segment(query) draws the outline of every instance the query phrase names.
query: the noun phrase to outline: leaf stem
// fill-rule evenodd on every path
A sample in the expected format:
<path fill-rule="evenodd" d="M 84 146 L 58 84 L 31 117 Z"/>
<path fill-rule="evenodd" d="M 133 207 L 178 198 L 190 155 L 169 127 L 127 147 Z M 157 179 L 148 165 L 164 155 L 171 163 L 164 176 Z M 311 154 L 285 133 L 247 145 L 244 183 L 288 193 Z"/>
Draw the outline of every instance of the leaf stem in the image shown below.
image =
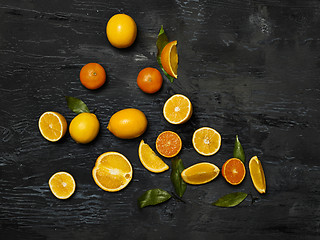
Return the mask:
<path fill-rule="evenodd" d="M 186 204 L 187 202 L 181 198 L 173 192 L 171 192 L 172 196 L 179 201 L 180 201 Z"/>

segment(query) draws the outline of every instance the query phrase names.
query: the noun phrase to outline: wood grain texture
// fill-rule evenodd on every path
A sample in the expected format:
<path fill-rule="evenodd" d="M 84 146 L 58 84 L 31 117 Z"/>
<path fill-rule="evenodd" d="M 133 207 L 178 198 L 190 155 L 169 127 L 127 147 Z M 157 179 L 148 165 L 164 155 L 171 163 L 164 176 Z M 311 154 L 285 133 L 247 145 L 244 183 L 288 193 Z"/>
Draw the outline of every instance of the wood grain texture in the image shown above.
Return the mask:
<path fill-rule="evenodd" d="M 319 82 L 320 68 L 320 2 L 315 0 L 305 1 L 274 0 L 268 1 L 210 0 L 198 1 L 165 0 L 159 1 L 108 1 L 96 0 L 16 1 L 2 0 L 0 4 L 0 112 L 0 239 L 102 239 L 108 237 L 116 239 L 254 239 L 318 239 L 320 234 L 319 156 L 320 135 L 320 86 Z M 188 186 L 183 198 L 186 203 L 174 199 L 157 206 L 138 209 L 136 199 L 145 191 L 152 188 L 161 188 L 171 192 L 170 171 L 159 174 L 149 173 L 139 161 L 137 149 L 142 138 L 153 148 L 157 135 L 164 130 L 173 130 L 181 136 L 184 145 L 180 154 L 186 168 L 201 161 L 209 161 L 220 167 L 232 154 L 235 135 L 238 134 L 248 159 L 256 154 L 262 162 L 267 180 L 267 194 L 260 196 L 254 188 L 248 174 L 242 184 L 236 187 L 230 185 L 220 176 L 212 182 L 201 186 Z M 96 140 L 88 145 L 77 145 L 68 134 L 58 143 L 47 142 L 39 133 L 37 122 L 43 112 L 53 110 L 64 114 L 69 124 L 75 115 L 67 107 L 65 95 L 81 98 L 91 110 L 95 109 L 101 124 L 101 130 Z M 162 24 L 170 40 L 178 40 L 179 64 L 177 81 L 170 83 L 166 78 L 160 92 L 153 95 L 144 94 L 135 83 L 140 70 L 146 67 L 157 67 L 155 39 Z M 103 192 L 93 181 L 91 171 L 98 156 L 105 151 L 119 151 L 131 161 L 134 171 L 133 181 L 123 190 L 116 193 Z M 146 114 L 149 123 L 147 131 L 140 139 L 121 140 L 114 137 L 106 128 L 112 113 L 127 107 L 136 107 Z M 107 41 L 105 30 L 107 20 L 116 13 L 127 13 L 137 22 L 138 35 L 133 47 L 120 50 L 112 47 Z M 174 126 L 166 122 L 162 115 L 164 101 L 176 92 L 188 96 L 195 108 L 191 120 L 182 126 Z M 201 126 L 211 126 L 221 133 L 222 143 L 220 151 L 212 157 L 202 157 L 193 149 L 191 140 L 193 132 Z M 70 199 L 63 201 L 56 199 L 49 190 L 48 180 L 56 171 L 66 171 L 72 174 L 77 184 L 76 192 Z M 107 71 L 107 82 L 101 89 L 94 91 L 87 90 L 79 83 L 80 68 L 88 62 L 99 62 Z M 248 192 L 259 199 L 252 205 L 249 197 L 240 206 L 230 209 L 219 208 L 209 205 L 220 197 L 234 191 Z"/>

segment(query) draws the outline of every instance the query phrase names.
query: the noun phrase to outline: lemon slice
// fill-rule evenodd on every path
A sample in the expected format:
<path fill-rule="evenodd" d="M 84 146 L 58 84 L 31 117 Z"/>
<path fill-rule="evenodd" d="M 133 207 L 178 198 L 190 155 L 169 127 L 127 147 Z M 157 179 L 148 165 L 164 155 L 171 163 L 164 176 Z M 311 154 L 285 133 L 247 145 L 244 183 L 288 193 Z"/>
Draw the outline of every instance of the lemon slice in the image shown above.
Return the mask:
<path fill-rule="evenodd" d="M 51 191 L 54 195 L 55 196 L 60 199 L 66 199 L 70 197 L 74 192 L 75 190 L 76 184 L 72 175 L 66 172 L 56 172 L 49 180 L 49 186 Z"/>
<path fill-rule="evenodd" d="M 38 124 L 39 129 L 42 136 L 49 141 L 54 142 L 55 142 L 61 139 L 65 134 L 67 130 L 67 124 L 66 120 L 61 114 L 56 112 L 49 111 L 42 114 L 39 119 Z"/>
<path fill-rule="evenodd" d="M 209 182 L 216 178 L 219 174 L 220 170 L 217 166 L 211 163 L 206 162 L 202 162 L 202 163 L 195 164 L 182 171 L 181 176 L 183 180 L 187 183 L 191 184 L 196 185 L 204 184 Z"/>
<path fill-rule="evenodd" d="M 203 127 L 198 129 L 194 132 L 192 140 L 193 146 L 198 153 L 205 156 L 210 156 L 214 154 L 220 149 L 221 143 L 221 137 L 220 135 L 215 129 L 207 127 Z"/>
<path fill-rule="evenodd" d="M 142 140 L 141 141 L 139 147 L 139 157 L 142 164 L 146 169 L 152 172 L 157 173 L 163 172 L 169 169 L 169 167 L 161 158 L 157 156 L 155 152 L 151 149 L 149 145 L 147 144 Z"/>
<path fill-rule="evenodd" d="M 193 109 L 192 105 L 189 99 L 185 96 L 181 94 L 176 94 L 172 96 L 165 102 L 163 109 L 163 113 L 164 117 L 169 123 L 174 124 L 182 124 L 186 122 L 190 119 L 192 115 Z"/>
<path fill-rule="evenodd" d="M 265 193 L 266 193 L 266 182 L 264 173 L 261 162 L 260 161 L 257 157 L 258 156 L 255 156 L 251 158 L 249 162 L 249 168 L 252 181 L 254 186 L 258 192 L 262 194 Z"/>

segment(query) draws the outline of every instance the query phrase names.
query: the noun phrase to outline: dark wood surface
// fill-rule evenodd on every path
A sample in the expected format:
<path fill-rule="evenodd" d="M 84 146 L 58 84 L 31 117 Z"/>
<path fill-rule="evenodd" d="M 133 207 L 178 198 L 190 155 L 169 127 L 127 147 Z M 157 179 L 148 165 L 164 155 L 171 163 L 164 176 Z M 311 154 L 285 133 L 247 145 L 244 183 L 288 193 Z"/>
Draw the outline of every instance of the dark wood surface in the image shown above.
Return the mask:
<path fill-rule="evenodd" d="M 242 1 L 238 0 L 198 1 L 104 1 L 100 0 L 90 1 L 79 0 L 69 1 L 22 1 L 0 0 L 0 97 L 0 233 L 2 239 L 130 239 L 319 239 L 320 229 L 319 163 L 320 51 L 320 2 L 315 0 L 307 1 Z M 255 155 L 261 159 L 267 179 L 267 194 L 261 196 L 254 188 L 248 173 L 242 185 L 233 187 L 220 176 L 212 182 L 201 186 L 188 186 L 182 202 L 174 199 L 157 206 L 138 209 L 137 198 L 145 191 L 152 188 L 160 188 L 173 192 L 169 171 L 159 174 L 150 173 L 140 163 L 137 151 L 140 140 L 144 139 L 154 150 L 156 135 L 165 130 L 174 130 L 182 137 L 183 147 L 180 156 L 186 167 L 198 162 L 209 161 L 220 167 L 232 154 L 235 135 L 239 135 L 248 160 Z M 95 109 L 101 124 L 101 130 L 96 140 L 88 145 L 77 145 L 68 134 L 58 143 L 47 142 L 40 134 L 37 124 L 40 115 L 46 111 L 57 111 L 64 115 L 69 123 L 75 115 L 67 108 L 65 95 L 81 98 L 91 110 Z M 177 80 L 171 83 L 165 78 L 161 91 L 153 95 L 144 94 L 135 83 L 140 70 L 146 67 L 158 67 L 156 60 L 156 38 L 162 24 L 170 40 L 178 40 L 179 64 Z M 104 192 L 93 181 L 91 171 L 98 156 L 107 151 L 120 151 L 131 161 L 134 171 L 134 179 L 124 190 L 114 193 Z M 149 122 L 147 133 L 135 140 L 121 140 L 114 137 L 106 128 L 112 114 L 126 107 L 135 107 L 145 112 Z M 138 35 L 133 47 L 120 50 L 111 46 L 107 40 L 105 30 L 108 19 L 116 13 L 125 13 L 133 17 L 138 27 Z M 175 93 L 185 94 L 191 101 L 195 110 L 191 120 L 182 126 L 173 126 L 163 119 L 162 108 L 165 100 Z M 222 143 L 220 151 L 212 157 L 203 157 L 193 149 L 191 139 L 193 132 L 201 126 L 211 126 L 221 133 Z M 57 171 L 68 171 L 74 176 L 77 186 L 75 194 L 68 200 L 57 200 L 50 191 L 47 180 Z M 97 91 L 86 90 L 79 82 L 79 73 L 82 66 L 90 62 L 99 62 L 107 70 L 107 83 Z M 210 204 L 226 193 L 244 191 L 258 198 L 253 205 L 249 196 L 240 206 L 229 209 L 215 207 Z"/>

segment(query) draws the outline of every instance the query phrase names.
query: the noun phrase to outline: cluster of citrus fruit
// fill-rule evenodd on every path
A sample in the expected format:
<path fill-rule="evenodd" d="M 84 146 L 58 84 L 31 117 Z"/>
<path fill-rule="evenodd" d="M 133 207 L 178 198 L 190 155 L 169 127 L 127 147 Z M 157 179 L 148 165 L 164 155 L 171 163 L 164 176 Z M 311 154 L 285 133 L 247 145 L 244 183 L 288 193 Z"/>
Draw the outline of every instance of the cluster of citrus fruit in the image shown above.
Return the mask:
<path fill-rule="evenodd" d="M 92 175 L 95 182 L 101 189 L 111 192 L 119 191 L 127 186 L 133 177 L 133 169 L 130 162 L 123 154 L 116 152 L 105 152 L 98 157 L 92 171 Z M 131 139 L 139 137 L 146 131 L 148 122 L 144 113 L 138 109 L 129 108 L 118 111 L 111 116 L 107 129 L 115 136 L 122 139 Z M 76 101 L 70 103 L 78 114 L 71 122 L 69 128 L 70 135 L 77 143 L 86 144 L 94 140 L 99 132 L 100 126 L 99 120 L 94 113 L 90 113 L 83 102 Z M 137 25 L 130 16 L 123 14 L 116 14 L 108 21 L 106 30 L 108 41 L 116 48 L 126 48 L 132 45 L 137 35 Z M 184 124 L 191 118 L 193 111 L 192 103 L 185 95 L 175 94 L 166 101 L 163 107 L 163 116 L 171 124 Z M 67 132 L 67 120 L 59 113 L 50 111 L 42 114 L 38 122 L 40 131 L 44 138 L 53 142 L 60 140 Z M 207 156 L 214 155 L 221 147 L 221 136 L 215 129 L 208 127 L 201 127 L 194 132 L 192 139 L 194 149 L 200 154 Z M 182 171 L 181 177 L 187 184 L 203 184 L 209 182 L 218 176 L 220 169 L 212 163 L 202 162 L 194 165 Z M 171 158 L 177 155 L 182 147 L 182 141 L 177 133 L 170 131 L 163 131 L 156 139 L 155 146 L 158 153 L 165 158 Z M 80 80 L 83 86 L 91 90 L 100 88 L 106 82 L 106 73 L 103 67 L 97 63 L 89 63 L 80 70 Z M 59 171 L 50 178 L 49 185 L 52 192 L 57 198 L 64 199 L 69 198 L 75 191 L 75 181 L 69 173 Z M 169 167 L 152 149 L 148 144 L 141 140 L 138 150 L 139 158 L 143 166 L 151 172 L 158 173 L 166 171 Z M 157 69 L 149 67 L 139 72 L 137 79 L 137 85 L 143 92 L 151 94 L 160 90 L 163 82 L 162 75 Z M 177 47 L 177 41 L 173 41 L 166 44 L 161 51 L 161 64 L 166 73 L 177 79 L 178 58 Z M 238 184 L 243 180 L 245 173 L 245 168 L 239 159 L 234 158 L 227 161 L 222 168 L 222 174 L 230 184 Z M 262 175 L 258 174 L 260 180 Z"/>

